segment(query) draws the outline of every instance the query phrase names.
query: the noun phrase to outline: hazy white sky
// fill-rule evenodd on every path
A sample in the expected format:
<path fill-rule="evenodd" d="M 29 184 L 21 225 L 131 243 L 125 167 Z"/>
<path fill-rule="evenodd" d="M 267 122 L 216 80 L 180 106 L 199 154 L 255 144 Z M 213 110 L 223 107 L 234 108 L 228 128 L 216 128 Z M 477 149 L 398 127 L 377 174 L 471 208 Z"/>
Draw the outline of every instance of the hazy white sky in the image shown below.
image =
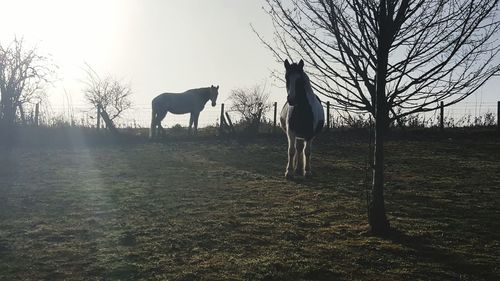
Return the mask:
<path fill-rule="evenodd" d="M 249 26 L 251 22 L 266 38 L 272 38 L 272 25 L 269 17 L 261 8 L 265 1 L 257 0 L 65 0 L 0 0 L 2 11 L 0 18 L 0 39 L 2 43 L 9 42 L 16 36 L 23 37 L 27 43 L 37 44 L 42 52 L 49 53 L 59 68 L 58 72 L 60 80 L 50 92 L 51 100 L 57 108 L 65 96 L 63 90 L 67 91 L 74 106 L 84 105 L 81 80 L 84 76 L 84 63 L 88 63 L 101 75 L 111 74 L 130 83 L 134 92 L 133 103 L 137 106 L 148 106 L 153 97 L 163 92 L 178 92 L 193 88 L 219 84 L 221 101 L 227 98 L 231 89 L 250 86 L 268 80 L 268 85 L 273 82 L 269 77 L 271 69 L 279 69 L 282 65 L 276 62 L 270 53 L 259 41 Z M 494 78 L 488 85 L 468 100 L 492 102 L 498 100 L 499 78 Z M 271 100 L 279 102 L 284 99 L 284 89 L 270 86 Z"/>
<path fill-rule="evenodd" d="M 82 86 L 79 80 L 84 76 L 84 62 L 89 63 L 100 75 L 111 74 L 125 81 L 130 81 L 134 94 L 134 104 L 148 104 L 153 97 L 162 92 L 169 91 L 175 92 L 193 88 L 219 84 L 222 99 L 226 98 L 230 90 L 239 87 L 247 87 L 257 83 L 261 83 L 269 77 L 269 69 L 279 67 L 269 52 L 264 48 L 250 28 L 250 23 L 265 34 L 270 34 L 271 21 L 263 10 L 261 1 L 225 0 L 83 0 L 66 1 L 62 0 L 11 0 L 1 2 L 0 34 L 2 42 L 10 42 L 15 35 L 23 37 L 29 43 L 38 45 L 41 51 L 52 54 L 54 62 L 60 67 L 58 71 L 61 80 L 51 92 L 52 101 L 56 102 L 63 97 L 64 88 L 71 94 L 73 103 L 78 105 L 83 103 L 81 92 Z"/>

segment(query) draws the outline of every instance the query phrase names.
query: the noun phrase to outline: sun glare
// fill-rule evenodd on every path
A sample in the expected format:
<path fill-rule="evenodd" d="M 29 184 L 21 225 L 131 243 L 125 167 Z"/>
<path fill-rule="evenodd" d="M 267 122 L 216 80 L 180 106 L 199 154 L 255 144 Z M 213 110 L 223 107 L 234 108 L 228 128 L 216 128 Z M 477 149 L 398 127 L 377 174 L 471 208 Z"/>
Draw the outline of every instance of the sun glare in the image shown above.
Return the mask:
<path fill-rule="evenodd" d="M 26 0 L 2 1 L 2 10 L 5 11 L 0 19 L 0 39 L 3 44 L 12 41 L 14 37 L 23 38 L 26 45 L 35 45 L 44 54 L 49 54 L 54 63 L 58 68 L 57 74 L 59 89 L 64 88 L 73 94 L 80 91 L 80 86 L 78 82 L 82 76 L 82 68 L 85 63 L 89 63 L 93 67 L 104 72 L 112 72 L 117 61 L 121 61 L 125 51 L 123 47 L 130 20 L 128 16 L 131 1 L 118 1 L 114 0 L 100 1 L 96 0 L 84 1 L 75 1 L 53 0 L 46 1 Z M 64 98 L 62 89 L 50 94 L 50 102 L 58 106 Z"/>

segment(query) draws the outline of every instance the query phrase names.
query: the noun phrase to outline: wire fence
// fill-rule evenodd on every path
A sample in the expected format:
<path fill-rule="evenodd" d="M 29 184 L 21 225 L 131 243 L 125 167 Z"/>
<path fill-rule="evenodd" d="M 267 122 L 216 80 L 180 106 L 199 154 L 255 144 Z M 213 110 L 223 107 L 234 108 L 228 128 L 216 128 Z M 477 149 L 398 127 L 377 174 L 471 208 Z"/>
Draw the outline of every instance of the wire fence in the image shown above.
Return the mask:
<path fill-rule="evenodd" d="M 495 125 L 498 121 L 498 102 L 484 102 L 480 103 L 468 102 L 464 102 L 444 108 L 443 127 L 461 127 L 485 125 Z M 50 126 L 64 125 L 90 127 L 95 127 L 97 123 L 97 110 L 87 106 L 75 106 L 71 107 L 57 107 L 43 108 L 40 123 Z M 121 117 L 115 120 L 116 126 L 120 128 L 149 128 L 151 120 L 151 110 L 150 105 L 136 105 L 125 112 Z M 330 127 L 362 127 L 369 121 L 369 114 L 356 114 L 331 106 L 328 110 L 325 103 L 325 114 L 329 113 L 327 122 Z M 439 109 L 431 112 L 420 113 L 406 117 L 399 121 L 408 126 L 430 127 L 439 126 L 441 113 Z M 198 128 L 220 125 L 221 109 L 221 103 L 214 107 L 207 105 L 200 114 Z M 162 123 L 163 127 L 167 128 L 179 125 L 183 127 L 188 127 L 190 114 L 179 115 L 168 113 Z M 230 110 L 228 104 L 225 110 L 230 116 L 233 122 L 237 123 L 242 118 L 238 113 Z M 274 122 L 274 111 L 272 107 L 264 116 L 264 120 L 270 123 Z M 285 101 L 273 103 L 277 112 L 277 119 Z"/>

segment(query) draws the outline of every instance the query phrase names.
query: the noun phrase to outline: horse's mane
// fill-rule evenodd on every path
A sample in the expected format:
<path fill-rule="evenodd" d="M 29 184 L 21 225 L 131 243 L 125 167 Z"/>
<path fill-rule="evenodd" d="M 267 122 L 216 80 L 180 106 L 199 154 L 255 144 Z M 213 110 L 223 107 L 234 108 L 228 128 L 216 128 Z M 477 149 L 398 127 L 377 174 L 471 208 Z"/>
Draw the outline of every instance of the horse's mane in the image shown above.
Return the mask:
<path fill-rule="evenodd" d="M 304 79 L 304 83 L 305 89 L 307 94 L 313 94 L 313 91 L 311 83 L 308 75 L 304 72 L 303 73 Z"/>
<path fill-rule="evenodd" d="M 210 88 L 211 87 L 203 87 L 199 88 L 196 88 L 187 90 L 186 92 L 192 92 L 201 93 L 207 91 L 209 92 Z"/>
<path fill-rule="evenodd" d="M 201 88 L 197 88 L 188 90 L 184 93 L 191 93 L 203 96 L 207 101 L 210 97 L 210 87 L 203 87 Z"/>

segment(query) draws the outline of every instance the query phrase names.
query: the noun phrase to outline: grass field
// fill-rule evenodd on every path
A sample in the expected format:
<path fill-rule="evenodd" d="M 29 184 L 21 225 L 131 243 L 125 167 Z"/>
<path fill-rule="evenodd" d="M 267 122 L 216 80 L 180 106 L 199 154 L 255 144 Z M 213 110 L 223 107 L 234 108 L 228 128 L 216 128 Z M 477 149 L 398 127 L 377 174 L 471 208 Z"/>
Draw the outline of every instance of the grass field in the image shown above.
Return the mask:
<path fill-rule="evenodd" d="M 86 146 L 81 140 L 75 145 L 49 145 L 42 147 L 20 147 L 0 150 L 0 280 L 354 280 L 500 280 L 500 137 L 492 133 L 455 133 L 447 136 L 419 133 L 389 139 L 386 148 L 386 199 L 388 215 L 395 233 L 382 239 L 368 233 L 366 210 L 366 180 L 367 137 L 363 134 L 338 132 L 322 135 L 313 147 L 313 170 L 315 177 L 309 180 L 285 181 L 283 176 L 286 160 L 285 136 L 246 140 L 192 139 L 154 143 L 143 141 L 117 145 L 106 144 Z"/>

